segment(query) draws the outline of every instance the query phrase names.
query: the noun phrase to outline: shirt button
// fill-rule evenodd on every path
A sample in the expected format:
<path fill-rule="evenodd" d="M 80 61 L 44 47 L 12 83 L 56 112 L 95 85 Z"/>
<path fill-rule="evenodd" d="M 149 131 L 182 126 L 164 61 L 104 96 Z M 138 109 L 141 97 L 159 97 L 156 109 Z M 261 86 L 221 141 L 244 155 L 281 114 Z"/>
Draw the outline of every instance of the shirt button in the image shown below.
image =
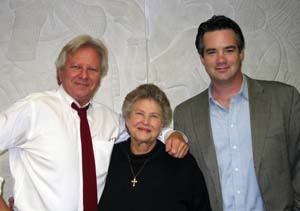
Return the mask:
<path fill-rule="evenodd" d="M 231 148 L 236 149 L 237 149 L 237 146 L 235 145 Z"/>
<path fill-rule="evenodd" d="M 235 171 L 239 171 L 239 169 L 237 168 L 235 168 Z"/>
<path fill-rule="evenodd" d="M 237 191 L 238 196 L 240 194 L 242 193 L 239 191 Z"/>
<path fill-rule="evenodd" d="M 234 128 L 234 124 L 231 124 L 230 127 L 233 128 Z"/>

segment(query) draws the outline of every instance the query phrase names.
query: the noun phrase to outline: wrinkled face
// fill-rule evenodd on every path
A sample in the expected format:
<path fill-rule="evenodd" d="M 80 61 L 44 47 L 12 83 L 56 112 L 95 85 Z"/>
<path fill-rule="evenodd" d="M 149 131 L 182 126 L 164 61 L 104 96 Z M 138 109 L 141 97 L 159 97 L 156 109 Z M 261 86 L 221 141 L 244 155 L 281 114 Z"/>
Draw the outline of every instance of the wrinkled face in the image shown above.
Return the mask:
<path fill-rule="evenodd" d="M 126 120 L 126 125 L 131 136 L 131 142 L 135 144 L 140 145 L 144 144 L 148 146 L 152 149 L 154 147 L 156 140 L 160 133 L 163 127 L 163 117 L 162 110 L 159 104 L 155 101 L 151 99 L 143 99 L 136 101 L 133 105 L 132 111 L 129 116 Z"/>
<path fill-rule="evenodd" d="M 204 53 L 202 58 L 201 56 L 201 61 L 205 68 L 213 83 L 222 83 L 231 82 L 239 77 L 242 77 L 241 68 L 241 63 L 243 59 L 244 55 L 243 50 L 241 53 L 238 48 L 236 36 L 233 30 L 227 29 L 219 30 L 211 32 L 206 32 L 203 37 L 204 49 Z"/>
<path fill-rule="evenodd" d="M 67 56 L 64 68 L 62 70 L 58 70 L 58 76 L 61 83 L 66 92 L 77 101 L 80 105 L 84 105 L 90 101 L 96 91 L 98 87 L 100 82 L 101 62 L 101 58 L 95 49 L 89 47 L 85 47 L 79 49 L 71 55 L 67 55 Z"/>

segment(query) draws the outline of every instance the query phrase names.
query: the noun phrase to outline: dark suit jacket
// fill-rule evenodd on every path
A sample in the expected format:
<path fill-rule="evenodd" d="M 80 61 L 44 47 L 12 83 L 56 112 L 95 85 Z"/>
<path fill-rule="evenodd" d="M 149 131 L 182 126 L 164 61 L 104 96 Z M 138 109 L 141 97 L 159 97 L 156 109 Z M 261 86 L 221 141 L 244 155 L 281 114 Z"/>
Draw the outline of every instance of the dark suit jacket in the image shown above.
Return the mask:
<path fill-rule="evenodd" d="M 267 211 L 300 210 L 300 99 L 299 92 L 293 87 L 279 82 L 255 80 L 247 77 L 248 86 L 253 152 L 255 170 L 265 209 Z M 212 134 L 209 112 L 208 90 L 205 91 L 186 101 L 175 108 L 174 115 L 174 128 L 183 131 L 189 139 L 191 152 L 195 157 L 204 175 L 209 193 L 212 209 L 218 211 L 222 211 L 222 196 L 216 154 Z"/>

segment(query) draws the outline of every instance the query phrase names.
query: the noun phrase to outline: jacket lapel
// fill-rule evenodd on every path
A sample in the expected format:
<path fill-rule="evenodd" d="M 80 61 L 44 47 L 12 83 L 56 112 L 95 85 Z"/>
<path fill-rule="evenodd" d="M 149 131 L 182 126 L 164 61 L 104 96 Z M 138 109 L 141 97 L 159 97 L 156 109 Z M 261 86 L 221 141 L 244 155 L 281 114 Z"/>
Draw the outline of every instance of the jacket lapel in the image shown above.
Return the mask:
<path fill-rule="evenodd" d="M 218 195 L 220 196 L 221 192 L 221 188 L 220 184 L 219 177 L 218 165 L 216 155 L 215 148 L 213 140 L 211 126 L 209 109 L 208 94 L 207 89 L 205 92 L 199 95 L 196 102 L 194 107 L 192 107 L 193 123 L 194 130 L 196 134 L 198 140 L 196 144 L 197 149 L 201 152 L 204 161 L 211 174 L 209 175 L 212 177 L 215 184 L 213 184 Z"/>
<path fill-rule="evenodd" d="M 265 143 L 265 137 L 269 123 L 270 108 L 270 104 L 271 100 L 268 99 L 271 97 L 265 94 L 263 88 L 258 81 L 251 79 L 248 76 L 247 78 L 249 97 L 249 105 L 251 122 L 252 142 L 253 150 L 254 164 L 257 177 L 258 176 Z"/>

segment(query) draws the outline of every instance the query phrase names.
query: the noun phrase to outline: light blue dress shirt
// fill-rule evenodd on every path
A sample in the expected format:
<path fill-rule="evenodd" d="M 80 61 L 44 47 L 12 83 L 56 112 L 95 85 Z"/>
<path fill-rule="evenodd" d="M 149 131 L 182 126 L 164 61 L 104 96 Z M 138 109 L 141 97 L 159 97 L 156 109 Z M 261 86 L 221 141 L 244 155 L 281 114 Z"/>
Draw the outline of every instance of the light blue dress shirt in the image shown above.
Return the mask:
<path fill-rule="evenodd" d="M 263 211 L 263 203 L 255 173 L 254 165 L 253 161 L 252 142 L 249 107 L 248 88 L 246 80 L 244 76 L 242 86 L 237 95 L 231 98 L 229 109 L 225 108 L 212 98 L 211 87 L 209 87 L 209 94 L 210 116 L 214 143 L 216 151 L 218 165 L 221 184 L 224 211 Z"/>

